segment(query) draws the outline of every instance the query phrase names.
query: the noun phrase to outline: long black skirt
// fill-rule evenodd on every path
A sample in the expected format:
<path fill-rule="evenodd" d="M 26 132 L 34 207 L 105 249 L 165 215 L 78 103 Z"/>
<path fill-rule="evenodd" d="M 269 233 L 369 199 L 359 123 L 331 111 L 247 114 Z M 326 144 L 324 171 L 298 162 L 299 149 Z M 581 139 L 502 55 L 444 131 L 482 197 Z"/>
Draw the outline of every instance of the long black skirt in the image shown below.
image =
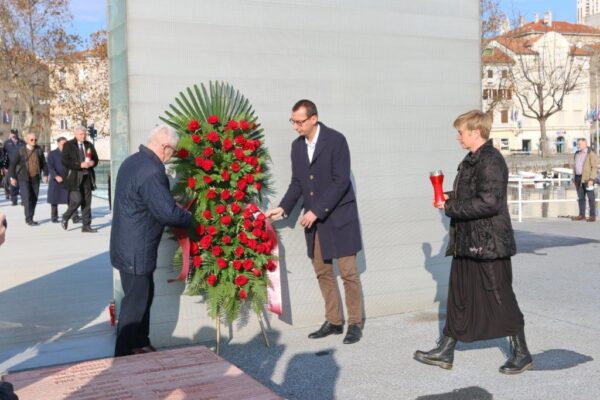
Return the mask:
<path fill-rule="evenodd" d="M 453 258 L 452 262 L 449 282 L 446 324 L 444 328 L 444 335 L 452 337 L 459 341 L 468 342 L 511 336 L 518 334 L 524 328 L 524 320 L 512 288 L 512 268 L 510 258 L 485 261 L 466 258 Z"/>

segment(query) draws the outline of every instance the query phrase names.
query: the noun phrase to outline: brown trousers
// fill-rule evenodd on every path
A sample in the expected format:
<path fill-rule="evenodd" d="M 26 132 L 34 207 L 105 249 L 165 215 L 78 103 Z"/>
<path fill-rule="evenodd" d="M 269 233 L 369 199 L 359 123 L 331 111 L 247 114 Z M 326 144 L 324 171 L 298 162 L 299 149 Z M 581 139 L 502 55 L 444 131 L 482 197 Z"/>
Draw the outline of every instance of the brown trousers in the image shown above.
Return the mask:
<path fill-rule="evenodd" d="M 313 264 L 321 292 L 325 302 L 325 316 L 326 320 L 335 325 L 343 325 L 343 316 L 340 304 L 340 296 L 332 262 L 331 260 L 323 260 L 320 245 L 318 231 L 315 235 Z M 348 324 L 362 324 L 362 302 L 360 277 L 357 270 L 356 263 L 356 255 L 338 258 L 339 271 L 344 285 L 345 295 L 345 299 L 348 315 Z"/>

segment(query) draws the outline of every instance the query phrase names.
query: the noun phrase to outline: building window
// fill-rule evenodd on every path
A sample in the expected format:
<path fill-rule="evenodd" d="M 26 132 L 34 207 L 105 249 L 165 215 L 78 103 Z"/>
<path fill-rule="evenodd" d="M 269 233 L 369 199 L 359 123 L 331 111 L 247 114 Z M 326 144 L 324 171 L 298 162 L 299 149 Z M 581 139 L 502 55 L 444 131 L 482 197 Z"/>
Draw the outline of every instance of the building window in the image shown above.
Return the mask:
<path fill-rule="evenodd" d="M 507 138 L 501 138 L 500 149 L 508 151 L 509 149 L 509 139 Z"/>
<path fill-rule="evenodd" d="M 501 110 L 501 123 L 508 123 L 508 110 Z"/>
<path fill-rule="evenodd" d="M 487 77 L 489 78 L 493 78 L 493 70 L 489 69 L 487 71 Z"/>
<path fill-rule="evenodd" d="M 67 119 L 61 119 L 60 122 L 60 129 L 67 130 L 68 128 L 68 124 Z"/>
<path fill-rule="evenodd" d="M 508 78 L 508 70 L 502 70 L 501 76 L 505 79 Z"/>
<path fill-rule="evenodd" d="M 484 89 L 483 92 L 483 99 L 486 100 L 488 99 L 489 95 L 489 89 Z"/>

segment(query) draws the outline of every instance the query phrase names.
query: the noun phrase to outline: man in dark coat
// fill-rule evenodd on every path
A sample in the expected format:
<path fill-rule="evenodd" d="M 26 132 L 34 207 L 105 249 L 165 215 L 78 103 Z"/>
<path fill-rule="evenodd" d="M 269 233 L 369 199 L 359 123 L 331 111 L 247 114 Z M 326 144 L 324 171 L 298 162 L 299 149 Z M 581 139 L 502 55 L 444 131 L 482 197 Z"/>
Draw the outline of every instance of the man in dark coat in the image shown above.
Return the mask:
<path fill-rule="evenodd" d="M 169 184 L 164 165 L 174 154 L 178 141 L 177 133 L 168 126 L 162 125 L 152 129 L 146 146 L 141 145 L 138 152 L 124 160 L 118 172 L 115 191 L 112 227 L 110 241 L 110 256 L 113 267 L 119 271 L 122 286 L 124 293 L 119 312 L 115 357 L 154 351 L 149 336 L 150 309 L 154 295 L 154 287 L 153 274 L 156 268 L 158 247 L 165 226 L 188 227 L 192 226 L 192 217 L 190 213 L 177 206 L 169 190 Z"/>
<path fill-rule="evenodd" d="M 44 173 L 44 180 L 47 184 L 48 176 L 48 170 L 44 154 L 42 150 L 37 144 L 37 139 L 34 133 L 28 133 L 26 136 L 26 146 L 19 149 L 11 162 L 10 169 L 11 185 L 16 186 L 18 182 L 24 207 L 25 219 L 27 224 L 31 226 L 36 226 L 40 223 L 33 220 L 35 210 L 37 203 L 42 172 Z"/>
<path fill-rule="evenodd" d="M 301 100 L 294 105 L 290 121 L 293 127 L 300 136 L 292 144 L 291 158 L 292 164 L 292 179 L 287 191 L 279 206 L 267 212 L 266 216 L 275 219 L 289 216 L 299 198 L 303 199 L 305 213 L 299 223 L 304 227 L 308 256 L 312 259 L 314 268 L 325 303 L 325 321 L 319 330 L 310 334 L 308 338 L 320 338 L 333 334 L 341 334 L 343 330 L 343 317 L 339 299 L 339 292 L 333 268 L 332 260 L 337 258 L 341 277 L 344 283 L 346 304 L 348 313 L 348 329 L 343 343 L 348 344 L 358 342 L 362 335 L 362 301 L 361 284 L 356 265 L 356 254 L 362 247 L 356 198 L 351 182 L 350 153 L 345 137 L 340 133 L 319 122 L 316 105 L 308 100 Z"/>
<path fill-rule="evenodd" d="M 51 206 L 51 221 L 54 223 L 59 223 L 58 212 L 58 204 L 68 204 L 68 191 L 64 188 L 63 183 L 66 174 L 66 170 L 61 161 L 63 147 L 67 140 L 64 136 L 57 139 L 57 148 L 49 153 L 47 160 L 49 172 L 49 183 L 47 197 L 47 201 Z M 73 215 L 73 222 L 78 222 L 79 216 L 77 212 Z"/>
<path fill-rule="evenodd" d="M 8 156 L 9 167 L 12 162 L 13 163 L 17 153 L 20 148 L 25 147 L 25 142 L 18 137 L 18 131 L 13 129 L 10 133 L 9 139 L 6 140 L 4 144 L 4 148 Z M 6 178 L 8 179 L 9 185 L 10 198 L 13 206 L 17 206 L 19 191 L 18 180 L 15 181 L 16 185 L 11 184 L 10 168 L 8 168 L 8 174 Z"/>
<path fill-rule="evenodd" d="M 68 208 L 62 218 L 61 224 L 65 231 L 68 227 L 68 221 L 76 211 L 78 207 L 82 207 L 82 232 L 87 233 L 94 233 L 98 230 L 91 227 L 91 208 L 92 192 L 95 188 L 95 175 L 94 168 L 98 163 L 98 156 L 92 143 L 86 140 L 87 129 L 82 126 L 78 126 L 75 130 L 74 134 L 75 138 L 65 143 L 62 154 L 61 162 L 67 170 L 67 174 L 64 180 L 64 187 L 69 191 Z"/>

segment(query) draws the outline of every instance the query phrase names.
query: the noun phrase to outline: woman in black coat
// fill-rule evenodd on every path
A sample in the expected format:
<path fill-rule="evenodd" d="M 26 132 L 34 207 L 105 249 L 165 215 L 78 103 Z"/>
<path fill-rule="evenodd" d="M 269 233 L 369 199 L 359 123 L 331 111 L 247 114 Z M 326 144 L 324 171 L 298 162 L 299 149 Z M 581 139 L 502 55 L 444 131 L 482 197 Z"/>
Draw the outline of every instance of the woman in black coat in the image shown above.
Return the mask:
<path fill-rule="evenodd" d="M 444 210 L 451 219 L 447 256 L 453 256 L 449 281 L 446 323 L 438 347 L 427 352 L 417 351 L 414 356 L 417 361 L 447 369 L 452 369 L 454 350 L 457 341 L 469 342 L 510 336 L 512 355 L 499 370 L 506 374 L 516 374 L 532 368 L 533 362 L 525 341 L 524 320 L 512 288 L 512 274 L 511 257 L 517 252 L 507 202 L 508 169 L 503 157 L 489 138 L 492 121 L 490 115 L 477 110 L 473 110 L 458 117 L 453 125 L 458 131 L 458 140 L 469 152 L 459 166 L 453 190 L 445 195 L 446 203 L 435 206 Z"/>
<path fill-rule="evenodd" d="M 67 139 L 63 137 L 57 138 L 57 148 L 49 153 L 47 162 L 49 171 L 49 184 L 47 198 L 47 203 L 51 204 L 51 218 L 52 222 L 57 223 L 59 222 L 58 215 L 58 204 L 68 204 L 68 191 L 64 188 L 63 183 L 64 178 L 66 175 L 66 168 L 61 164 L 62 149 Z"/>

